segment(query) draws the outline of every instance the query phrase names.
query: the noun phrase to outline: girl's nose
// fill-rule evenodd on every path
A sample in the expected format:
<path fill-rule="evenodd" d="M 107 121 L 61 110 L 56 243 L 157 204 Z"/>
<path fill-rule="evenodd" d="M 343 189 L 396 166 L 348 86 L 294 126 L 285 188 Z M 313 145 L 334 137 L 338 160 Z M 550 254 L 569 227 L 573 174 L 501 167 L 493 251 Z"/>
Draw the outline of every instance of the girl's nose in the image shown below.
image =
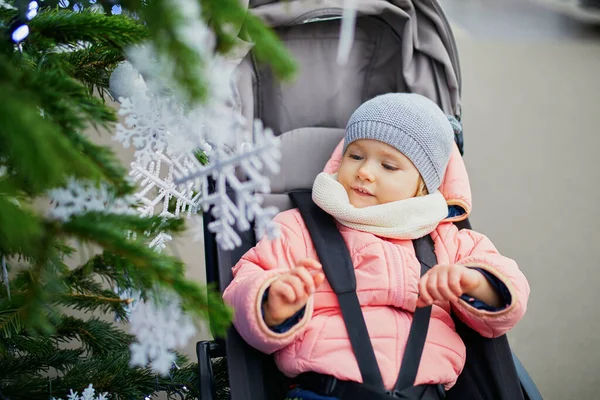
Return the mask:
<path fill-rule="evenodd" d="M 357 172 L 357 177 L 362 180 L 371 181 L 373 180 L 373 174 L 370 167 L 367 163 L 363 163 L 359 168 Z"/>

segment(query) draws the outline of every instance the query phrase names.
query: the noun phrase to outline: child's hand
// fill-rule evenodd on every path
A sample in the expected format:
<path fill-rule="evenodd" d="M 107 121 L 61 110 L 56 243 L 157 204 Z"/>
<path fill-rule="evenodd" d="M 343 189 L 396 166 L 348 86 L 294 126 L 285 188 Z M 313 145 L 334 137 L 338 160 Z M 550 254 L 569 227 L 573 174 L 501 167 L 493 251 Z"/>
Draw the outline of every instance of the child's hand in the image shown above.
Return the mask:
<path fill-rule="evenodd" d="M 445 301 L 456 302 L 462 294 L 468 294 L 474 297 L 476 292 L 487 282 L 486 278 L 478 271 L 464 266 L 454 264 L 452 265 L 437 265 L 432 268 L 420 279 L 419 286 L 419 297 L 417 301 L 417 307 L 423 307 L 431 305 L 436 301 Z"/>
<path fill-rule="evenodd" d="M 317 261 L 312 259 L 304 259 L 299 261 L 297 266 L 288 272 L 279 276 L 270 286 L 267 300 L 263 305 L 264 319 L 268 327 L 272 327 L 280 324 L 293 315 L 306 305 L 309 296 L 315 292 L 316 288 L 322 284 L 325 279 L 321 264 Z"/>

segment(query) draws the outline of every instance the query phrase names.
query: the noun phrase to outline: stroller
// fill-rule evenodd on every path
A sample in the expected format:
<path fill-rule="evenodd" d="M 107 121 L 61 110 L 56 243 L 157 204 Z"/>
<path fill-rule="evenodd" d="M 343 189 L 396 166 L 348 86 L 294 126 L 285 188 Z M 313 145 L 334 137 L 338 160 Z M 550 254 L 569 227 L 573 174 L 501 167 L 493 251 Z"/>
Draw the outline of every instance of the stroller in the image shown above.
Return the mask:
<path fill-rule="evenodd" d="M 258 63 L 251 52 L 240 62 L 237 71 L 237 90 L 242 112 L 247 119 L 260 118 L 281 140 L 282 163 L 280 173 L 271 178 L 271 193 L 264 195 L 265 205 L 275 205 L 282 211 L 294 207 L 289 193 L 310 189 L 315 178 L 343 137 L 346 124 L 353 111 L 362 103 L 378 95 L 390 92 L 414 92 L 428 97 L 437 103 L 446 114 L 461 118 L 461 76 L 457 50 L 450 26 L 437 0 L 362 0 L 355 2 L 358 12 L 352 48 L 345 65 L 341 66 L 336 62 L 344 0 L 249 0 L 249 9 L 273 27 L 299 64 L 299 74 L 293 84 L 278 81 L 269 67 Z M 467 347 L 467 364 L 456 385 L 445 394 L 447 399 L 539 400 L 541 396 L 525 369 L 511 351 L 505 336 L 495 339 L 484 339 L 455 318 L 457 328 Z M 290 381 L 277 370 L 272 357 L 261 353 L 247 345 L 232 326 L 226 337 L 197 343 L 201 400 L 216 400 L 212 361 L 216 358 L 226 358 L 231 400 L 279 400 L 285 397 Z M 210 214 L 206 212 L 204 222 L 207 283 L 216 284 L 222 292 L 232 280 L 231 268 L 256 242 L 255 231 L 238 232 L 243 245 L 231 251 L 221 250 L 207 227 L 211 220 Z M 457 131 L 455 141 L 461 155 L 463 151 L 462 132 Z M 467 218 L 455 223 L 461 228 L 470 228 Z"/>

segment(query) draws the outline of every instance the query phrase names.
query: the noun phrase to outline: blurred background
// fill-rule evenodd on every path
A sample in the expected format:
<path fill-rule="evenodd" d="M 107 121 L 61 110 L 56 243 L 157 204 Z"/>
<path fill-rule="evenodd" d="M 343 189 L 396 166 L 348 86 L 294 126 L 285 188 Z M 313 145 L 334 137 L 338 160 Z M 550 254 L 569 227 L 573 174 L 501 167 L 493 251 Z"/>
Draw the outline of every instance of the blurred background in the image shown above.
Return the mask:
<path fill-rule="evenodd" d="M 600 266 L 600 1 L 587 1 L 589 8 L 581 8 L 572 0 L 440 0 L 452 24 L 458 44 L 463 80 L 463 113 L 465 136 L 465 159 L 471 179 L 474 206 L 472 218 L 473 228 L 489 236 L 503 254 L 516 259 L 528 278 L 532 288 L 528 312 L 525 318 L 509 335 L 513 348 L 527 368 L 547 400 L 580 399 L 598 399 L 600 375 L 600 307 L 599 301 Z"/>
<path fill-rule="evenodd" d="M 440 0 L 452 24 L 458 45 L 463 79 L 463 116 L 465 135 L 465 158 L 470 175 L 474 200 L 472 222 L 475 229 L 489 236 L 502 253 L 517 260 L 530 281 L 532 289 L 528 312 L 525 318 L 509 335 L 512 346 L 536 382 L 546 400 L 598 399 L 600 375 L 600 305 L 596 303 L 600 298 L 600 109 L 600 0 L 582 0 L 590 7 L 583 10 L 575 0 Z M 194 240 L 191 232 L 173 244 L 172 251 L 186 261 L 189 276 L 199 281 L 205 281 L 203 243 Z M 108 144 L 119 154 L 126 166 L 132 160 L 132 153 L 111 140 L 110 134 L 94 135 L 100 143 Z M 197 340 L 209 338 L 206 328 L 198 334 Z M 194 344 L 190 343 L 187 353 L 195 360 Z"/>

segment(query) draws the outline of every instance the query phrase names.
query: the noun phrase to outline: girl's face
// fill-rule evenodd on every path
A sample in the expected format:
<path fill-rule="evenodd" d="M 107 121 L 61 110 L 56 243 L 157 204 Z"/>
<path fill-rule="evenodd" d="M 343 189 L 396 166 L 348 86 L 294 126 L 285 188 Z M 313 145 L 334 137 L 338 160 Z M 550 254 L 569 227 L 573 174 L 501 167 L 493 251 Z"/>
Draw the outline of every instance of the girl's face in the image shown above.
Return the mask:
<path fill-rule="evenodd" d="M 420 174 L 412 162 L 398 150 L 391 146 L 380 141 L 369 139 L 360 139 L 350 144 L 347 148 L 338 171 L 338 181 L 346 190 L 351 204 L 359 208 L 411 198 L 416 196 L 420 181 Z"/>

